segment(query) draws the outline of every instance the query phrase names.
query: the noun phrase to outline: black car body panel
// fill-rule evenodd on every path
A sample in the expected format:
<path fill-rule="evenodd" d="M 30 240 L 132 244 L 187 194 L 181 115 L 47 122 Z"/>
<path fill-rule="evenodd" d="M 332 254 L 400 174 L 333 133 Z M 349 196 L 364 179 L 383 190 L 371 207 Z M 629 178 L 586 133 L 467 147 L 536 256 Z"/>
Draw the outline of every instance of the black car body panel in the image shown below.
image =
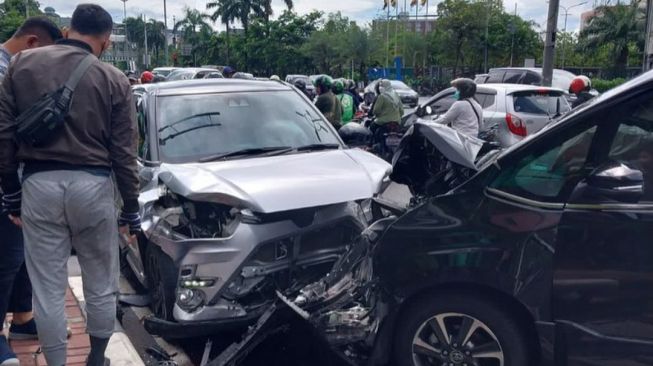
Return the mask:
<path fill-rule="evenodd" d="M 301 307 L 297 312 L 315 327 L 331 346 L 361 365 L 383 365 L 391 362 L 395 337 L 414 305 L 425 297 L 446 303 L 448 294 L 461 293 L 488 300 L 488 304 L 498 304 L 519 325 L 532 361 L 524 364 L 574 366 L 653 365 L 653 144 L 653 71 L 596 99 L 501 153 L 486 153 L 487 158 L 481 158 L 472 177 L 447 192 L 438 191 L 418 200 L 404 213 L 393 210 L 368 228 L 325 278 L 302 289 L 292 305 Z M 258 328 L 254 328 L 240 347 L 250 345 Z M 456 144 L 442 140 L 434 148 L 453 148 Z M 424 140 L 415 140 L 422 147 Z"/>

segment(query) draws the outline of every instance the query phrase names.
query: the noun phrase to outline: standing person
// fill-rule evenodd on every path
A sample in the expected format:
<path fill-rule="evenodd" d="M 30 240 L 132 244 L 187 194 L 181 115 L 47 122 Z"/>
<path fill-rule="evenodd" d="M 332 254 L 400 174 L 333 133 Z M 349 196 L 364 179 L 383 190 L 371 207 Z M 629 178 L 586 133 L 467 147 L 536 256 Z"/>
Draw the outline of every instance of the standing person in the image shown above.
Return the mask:
<path fill-rule="evenodd" d="M 3 213 L 0 218 L 0 319 L 3 323 L 7 312 L 13 313 L 9 334 L 9 339 L 33 339 L 37 337 L 36 327 L 32 312 L 32 290 L 25 263 L 22 232 L 18 227 L 12 224 L 7 215 Z M 33 17 L 26 20 L 19 28 L 10 39 L 0 46 L 0 83 L 6 74 L 11 58 L 20 52 L 29 49 L 50 45 L 62 37 L 61 32 L 53 22 L 45 17 Z M 18 365 L 18 360 L 10 348 L 4 335 L 0 335 L 0 366 Z"/>
<path fill-rule="evenodd" d="M 345 92 L 345 88 L 344 84 L 341 80 L 337 80 L 334 84 L 333 90 L 337 98 L 341 105 L 342 109 L 342 119 L 341 124 L 344 125 L 352 121 L 355 113 L 354 101 L 352 96 Z"/>
<path fill-rule="evenodd" d="M 341 128 L 342 116 L 342 107 L 332 90 L 333 83 L 331 77 L 324 75 L 320 75 L 315 81 L 315 86 L 318 97 L 315 102 L 316 106 L 332 125 L 337 129 Z"/>
<path fill-rule="evenodd" d="M 360 106 L 363 102 L 363 99 L 358 92 L 356 86 L 356 82 L 353 80 L 349 79 L 346 83 L 346 93 L 347 93 L 352 96 L 354 103 L 355 112 L 356 111 L 358 111 Z"/>
<path fill-rule="evenodd" d="M 483 121 L 483 110 L 479 103 L 474 98 L 477 88 L 476 84 L 473 80 L 465 78 L 460 78 L 452 81 L 451 84 L 456 90 L 454 97 L 456 100 L 448 111 L 434 122 L 448 125 L 459 132 L 466 135 L 474 137 L 478 137 L 480 127 Z"/>
<path fill-rule="evenodd" d="M 591 92 L 592 87 L 591 83 L 591 79 L 583 75 L 581 75 L 576 77 L 571 81 L 569 91 L 572 94 L 576 95 L 576 99 L 572 103 L 572 108 L 576 108 L 590 100 L 594 98 L 594 96 Z"/>
<path fill-rule="evenodd" d="M 114 329 L 118 272 L 118 225 L 123 236 L 133 244 L 140 225 L 136 152 L 137 136 L 134 104 L 127 77 L 117 69 L 96 59 L 109 47 L 113 21 L 109 13 L 98 5 L 80 4 L 73 12 L 70 28 L 56 45 L 24 52 L 14 57 L 0 90 L 0 174 L 4 204 L 13 222 L 23 227 L 27 268 L 33 285 L 34 310 L 41 348 L 49 365 L 60 366 L 66 364 L 66 320 L 64 308 L 67 279 L 67 261 L 72 248 L 76 250 L 82 272 L 91 349 L 86 365 L 105 365 L 104 353 Z M 59 89 L 82 63 L 90 60 L 91 64 L 77 85 L 71 106 L 62 126 L 49 134 L 45 144 L 32 145 L 16 138 L 16 125 L 18 116 L 32 106 L 44 95 Z M 123 206 L 119 216 L 116 212 L 112 172 L 122 197 Z M 18 163 L 23 163 L 22 190 L 17 171 Z"/>

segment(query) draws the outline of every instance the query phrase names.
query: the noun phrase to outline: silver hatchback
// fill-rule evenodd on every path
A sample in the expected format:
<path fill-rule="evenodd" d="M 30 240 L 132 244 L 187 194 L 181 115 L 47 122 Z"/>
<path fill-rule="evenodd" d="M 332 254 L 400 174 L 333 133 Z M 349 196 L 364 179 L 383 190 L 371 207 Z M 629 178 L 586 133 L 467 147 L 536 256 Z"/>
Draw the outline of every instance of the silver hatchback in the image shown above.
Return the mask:
<path fill-rule="evenodd" d="M 570 111 L 571 107 L 565 97 L 564 91 L 554 88 L 514 84 L 484 84 L 478 86 L 475 98 L 483 108 L 483 123 L 480 127 L 480 137 L 487 140 L 497 142 L 504 147 L 512 145 L 529 135 L 539 131 L 554 119 Z M 410 124 L 418 119 L 434 120 L 448 111 L 455 101 L 454 96 L 454 87 L 442 91 L 417 108 L 415 112 L 404 117 L 404 124 Z"/>

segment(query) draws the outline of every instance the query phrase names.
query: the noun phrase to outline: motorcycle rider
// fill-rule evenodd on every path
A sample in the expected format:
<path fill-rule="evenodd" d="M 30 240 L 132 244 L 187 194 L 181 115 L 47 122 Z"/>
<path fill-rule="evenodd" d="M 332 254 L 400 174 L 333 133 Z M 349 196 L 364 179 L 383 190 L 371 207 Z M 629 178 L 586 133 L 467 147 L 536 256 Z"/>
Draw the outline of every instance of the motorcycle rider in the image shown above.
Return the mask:
<path fill-rule="evenodd" d="M 376 117 L 370 128 L 376 135 L 378 129 L 383 129 L 384 126 L 390 123 L 400 123 L 403 112 L 403 105 L 399 97 L 392 87 L 390 80 L 383 79 L 376 85 L 377 97 L 371 110 L 372 115 Z"/>
<path fill-rule="evenodd" d="M 140 83 L 143 84 L 147 84 L 152 83 L 154 79 L 154 75 L 152 72 L 148 71 L 144 71 L 141 75 L 140 79 Z"/>
<path fill-rule="evenodd" d="M 576 95 L 576 100 L 572 102 L 572 108 L 575 108 L 594 98 L 594 96 L 591 92 L 592 85 L 591 84 L 591 79 L 583 75 L 581 75 L 574 78 L 570 83 L 569 92 Z"/>
<path fill-rule="evenodd" d="M 275 81 L 281 81 L 280 77 L 277 75 L 272 75 L 270 78 L 270 80 Z"/>
<path fill-rule="evenodd" d="M 474 98 L 477 87 L 473 80 L 466 78 L 459 78 L 452 81 L 451 84 L 456 90 L 454 97 L 456 101 L 446 113 L 438 118 L 435 122 L 448 125 L 459 132 L 466 135 L 474 137 L 478 137 L 480 127 L 482 122 L 483 110 L 479 103 Z"/>
<path fill-rule="evenodd" d="M 342 107 L 342 126 L 348 123 L 353 119 L 355 112 L 354 101 L 352 96 L 345 92 L 345 88 L 344 84 L 342 80 L 336 80 L 333 86 L 333 90 Z"/>
<path fill-rule="evenodd" d="M 346 93 L 347 93 L 352 96 L 354 103 L 354 107 L 355 111 L 358 111 L 360 106 L 363 102 L 363 99 L 357 91 L 356 88 L 356 84 L 354 80 L 348 79 L 346 82 Z"/>
<path fill-rule="evenodd" d="M 233 78 L 234 74 L 236 73 L 236 71 L 233 67 L 229 66 L 225 66 L 222 72 L 224 78 Z"/>
<path fill-rule="evenodd" d="M 305 81 L 301 79 L 297 79 L 294 83 L 294 86 L 310 99 L 311 99 L 311 96 L 308 90 L 307 89 L 306 83 Z"/>
<path fill-rule="evenodd" d="M 315 81 L 315 86 L 318 97 L 315 102 L 316 106 L 332 125 L 337 129 L 341 128 L 342 116 L 342 106 L 340 102 L 336 97 L 332 91 L 332 87 L 333 83 L 331 77 L 324 75 L 320 75 Z"/>

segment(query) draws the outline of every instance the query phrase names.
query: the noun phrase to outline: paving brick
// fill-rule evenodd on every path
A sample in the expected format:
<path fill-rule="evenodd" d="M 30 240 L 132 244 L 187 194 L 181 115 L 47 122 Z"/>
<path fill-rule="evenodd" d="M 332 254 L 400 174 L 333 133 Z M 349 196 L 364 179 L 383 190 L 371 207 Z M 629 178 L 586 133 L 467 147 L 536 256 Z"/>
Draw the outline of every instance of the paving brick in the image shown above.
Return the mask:
<path fill-rule="evenodd" d="M 79 348 L 90 347 L 90 341 L 88 335 L 84 334 L 80 334 L 82 335 L 72 335 L 68 341 L 68 348 L 74 349 L 75 348 Z"/>

